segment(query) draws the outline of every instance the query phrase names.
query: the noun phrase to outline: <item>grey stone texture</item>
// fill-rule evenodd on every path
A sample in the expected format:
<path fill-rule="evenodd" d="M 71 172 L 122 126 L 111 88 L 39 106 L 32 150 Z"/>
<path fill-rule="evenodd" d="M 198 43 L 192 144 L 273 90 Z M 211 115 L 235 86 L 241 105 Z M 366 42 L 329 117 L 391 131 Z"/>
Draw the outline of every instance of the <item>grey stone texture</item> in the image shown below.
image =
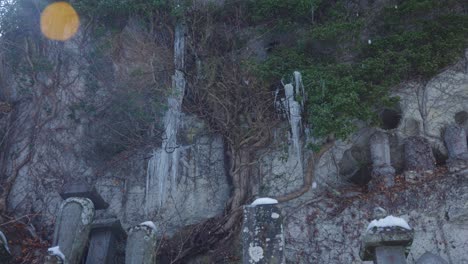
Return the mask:
<path fill-rule="evenodd" d="M 395 170 L 392 166 L 391 163 L 390 148 L 388 135 L 384 132 L 380 131 L 376 131 L 370 138 L 369 145 L 370 143 L 370 150 L 372 162 L 372 178 L 369 184 L 369 189 L 373 190 L 377 189 L 379 185 L 383 185 L 385 187 L 390 187 L 394 185 Z"/>
<path fill-rule="evenodd" d="M 404 247 L 398 246 L 384 246 L 380 247 L 375 248 L 375 256 L 374 263 L 377 264 L 406 264 L 405 249 Z"/>
<path fill-rule="evenodd" d="M 426 252 L 417 260 L 416 264 L 448 264 L 448 262 L 439 256 L 430 252 Z"/>
<path fill-rule="evenodd" d="M 423 176 L 432 174 L 432 173 L 435 168 L 436 162 L 429 142 L 426 138 L 419 136 L 412 136 L 405 139 L 404 148 L 404 155 L 405 163 L 404 170 L 404 175 L 407 182 L 416 182 L 422 178 Z"/>
<path fill-rule="evenodd" d="M 156 230 L 146 225 L 137 225 L 129 230 L 125 251 L 125 264 L 153 264 L 155 260 L 156 252 L 156 247 L 157 239 Z"/>
<path fill-rule="evenodd" d="M 468 159 L 468 150 L 467 143 L 466 132 L 462 126 L 458 125 L 450 125 L 446 127 L 444 135 L 444 139 L 448 150 L 448 154 L 450 159 Z"/>
<path fill-rule="evenodd" d="M 414 231 L 395 226 L 389 227 L 374 227 L 371 229 L 366 231 L 362 238 L 362 242 L 360 250 L 360 256 L 362 260 L 367 261 L 375 260 L 377 264 L 398 263 L 406 263 L 405 258 L 405 252 L 409 252 L 410 247 L 413 241 L 414 235 Z M 393 258 L 400 261 L 402 260 L 405 262 L 387 262 L 386 259 L 390 259 Z"/>
<path fill-rule="evenodd" d="M 83 256 L 84 250 L 87 245 L 92 222 L 94 217 L 94 204 L 87 198 L 80 198 L 72 197 L 74 198 L 69 198 L 62 203 L 57 219 L 54 233 L 53 246 L 59 246 L 61 251 L 65 257 L 65 263 L 79 263 Z"/>
<path fill-rule="evenodd" d="M 54 255 L 50 255 L 45 257 L 44 264 L 64 264 L 64 261 L 59 257 Z"/>
<path fill-rule="evenodd" d="M 468 204 L 464 205 L 468 199 L 468 183 L 462 175 L 440 174 L 436 173 L 433 180 L 413 185 L 396 186 L 383 193 L 370 193 L 352 197 L 346 197 L 344 189 L 337 189 L 341 194 L 333 194 L 327 191 L 321 191 L 316 196 L 292 205 L 282 205 L 282 213 L 288 216 L 285 225 L 286 258 L 288 263 L 341 263 L 362 264 L 359 254 L 360 244 L 363 228 L 367 227 L 367 223 L 374 218 L 374 210 L 377 205 L 384 205 L 389 214 L 400 216 L 410 224 L 414 231 L 414 239 L 407 260 L 409 264 L 414 264 L 419 257 L 427 251 L 436 252 L 443 258 L 452 263 L 468 263 L 468 257 L 466 253 L 468 232 Z"/>
<path fill-rule="evenodd" d="M 116 255 L 117 247 L 118 240 L 121 240 L 125 238 L 127 234 L 123 229 L 121 225 L 120 220 L 113 218 L 115 219 L 106 219 L 98 220 L 93 222 L 91 231 L 88 251 L 86 259 L 86 264 L 110 264 L 117 263 Z"/>
<path fill-rule="evenodd" d="M 244 206 L 244 220 L 242 229 L 243 261 L 242 263 L 247 264 L 257 263 L 262 264 L 285 264 L 285 254 L 284 256 L 285 246 L 281 213 L 279 209 L 276 205 L 258 205 L 256 206 Z"/>
<path fill-rule="evenodd" d="M 449 158 L 447 164 L 449 171 L 454 172 L 468 172 L 468 156 L 467 137 L 465 129 L 459 125 L 450 125 L 445 128 L 444 138 L 448 153 Z"/>
<path fill-rule="evenodd" d="M 416 171 L 431 171 L 435 169 L 435 160 L 429 141 L 423 137 L 417 136 L 408 137 L 405 141 L 404 148 L 405 166 L 405 170 Z"/>

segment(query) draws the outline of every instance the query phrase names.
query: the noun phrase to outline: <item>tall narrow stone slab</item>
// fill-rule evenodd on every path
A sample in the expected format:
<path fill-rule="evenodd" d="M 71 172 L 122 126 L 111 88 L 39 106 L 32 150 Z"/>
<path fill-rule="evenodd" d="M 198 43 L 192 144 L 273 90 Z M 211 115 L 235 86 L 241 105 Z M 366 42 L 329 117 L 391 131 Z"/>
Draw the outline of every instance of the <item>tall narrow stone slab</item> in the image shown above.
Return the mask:
<path fill-rule="evenodd" d="M 432 174 L 435 167 L 435 159 L 429 142 L 426 138 L 419 136 L 408 137 L 405 141 L 404 146 L 405 170 L 404 174 L 405 178 L 408 182 L 414 182 L 418 180 L 422 177 L 427 174 Z"/>
<path fill-rule="evenodd" d="M 244 206 L 244 218 L 242 234 L 243 248 L 243 263 L 246 264 L 258 263 L 263 264 L 281 264 L 285 263 L 284 248 L 284 238 L 281 213 L 277 206 L 273 204 L 263 204 L 261 205 L 256 205 Z"/>
<path fill-rule="evenodd" d="M 435 254 L 429 252 L 425 252 L 417 261 L 416 264 L 448 264 L 448 262 L 439 256 Z"/>
<path fill-rule="evenodd" d="M 87 252 L 86 264 L 111 264 L 115 263 L 116 247 L 119 239 L 122 239 L 126 237 L 126 233 L 123 229 L 120 220 L 114 218 L 110 219 L 97 220 L 93 222 L 91 232 L 88 253 Z"/>
<path fill-rule="evenodd" d="M 450 172 L 468 171 L 468 152 L 466 132 L 462 126 L 458 125 L 450 125 L 446 127 L 444 135 L 444 139 L 448 152 L 449 158 L 447 162 L 448 167 Z"/>
<path fill-rule="evenodd" d="M 73 197 L 65 200 L 61 206 L 57 218 L 54 234 L 53 244 L 65 257 L 64 263 L 80 263 L 85 248 L 87 244 L 92 222 L 94 217 L 94 206 L 90 199 L 84 198 L 77 198 Z"/>
<path fill-rule="evenodd" d="M 390 187 L 394 185 L 395 169 L 392 167 L 391 162 L 389 140 L 387 134 L 381 131 L 378 131 L 372 135 L 370 139 L 370 148 L 372 163 L 372 179 L 369 185 L 370 190 L 375 189 L 377 185 L 382 185 L 386 187 Z"/>
<path fill-rule="evenodd" d="M 127 240 L 125 254 L 125 264 L 154 264 L 156 253 L 156 245 L 157 241 L 156 232 L 155 228 L 150 224 L 146 224 L 149 222 L 145 222 L 130 229 Z"/>

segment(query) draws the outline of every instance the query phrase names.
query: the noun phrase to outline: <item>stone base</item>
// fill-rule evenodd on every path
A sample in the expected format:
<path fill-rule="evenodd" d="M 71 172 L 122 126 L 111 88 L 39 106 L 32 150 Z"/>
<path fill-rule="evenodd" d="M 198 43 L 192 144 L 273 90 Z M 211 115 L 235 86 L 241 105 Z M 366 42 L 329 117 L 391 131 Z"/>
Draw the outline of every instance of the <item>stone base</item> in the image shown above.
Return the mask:
<path fill-rule="evenodd" d="M 392 227 L 375 227 L 372 229 L 367 231 L 362 238 L 362 241 L 360 251 L 360 256 L 363 261 L 373 261 L 376 257 L 376 248 L 383 247 L 401 247 L 405 249 L 404 252 L 407 256 L 410 247 L 413 241 L 414 234 L 414 230 L 409 230 L 399 227 L 394 226 Z"/>
<path fill-rule="evenodd" d="M 389 166 L 384 166 L 386 167 L 381 167 L 373 168 L 372 173 L 372 178 L 370 182 L 369 183 L 369 189 L 370 191 L 374 190 L 378 190 L 380 188 L 388 188 L 394 186 L 395 182 L 395 170 L 393 167 Z"/>
<path fill-rule="evenodd" d="M 46 255 L 44 264 L 63 264 L 63 261 L 57 256 L 53 256 L 53 255 L 51 256 L 47 256 Z"/>
<path fill-rule="evenodd" d="M 467 173 L 468 171 L 468 159 L 463 159 L 457 158 L 459 159 L 451 159 L 447 160 L 447 166 L 450 173 Z"/>

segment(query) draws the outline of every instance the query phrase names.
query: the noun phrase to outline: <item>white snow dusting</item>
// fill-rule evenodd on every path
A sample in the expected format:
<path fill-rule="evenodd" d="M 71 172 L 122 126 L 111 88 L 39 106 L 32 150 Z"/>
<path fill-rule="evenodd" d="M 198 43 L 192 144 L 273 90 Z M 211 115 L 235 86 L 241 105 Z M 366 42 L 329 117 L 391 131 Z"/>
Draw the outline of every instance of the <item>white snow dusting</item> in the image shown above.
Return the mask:
<path fill-rule="evenodd" d="M 314 181 L 312 184 L 312 188 L 315 189 L 317 188 L 317 183 Z"/>
<path fill-rule="evenodd" d="M 150 228 L 151 228 L 155 233 L 157 229 L 155 224 L 151 221 L 146 221 L 140 224 L 140 225 L 149 227 Z"/>
<path fill-rule="evenodd" d="M 263 251 L 262 247 L 258 246 L 254 246 L 250 245 L 249 248 L 249 255 L 252 261 L 254 261 L 254 263 L 259 262 L 263 257 Z"/>
<path fill-rule="evenodd" d="M 411 228 L 405 220 L 401 218 L 392 216 L 393 215 L 390 215 L 382 219 L 376 220 L 371 221 L 367 228 L 367 232 L 368 231 L 375 227 L 395 227 L 393 226 L 401 227 L 408 230 L 411 230 Z"/>
<path fill-rule="evenodd" d="M 60 246 L 56 246 L 54 247 L 48 248 L 48 254 L 53 256 L 57 256 L 61 258 L 63 260 L 65 260 L 65 256 L 61 251 L 59 247 Z"/>
<path fill-rule="evenodd" d="M 263 205 L 274 204 L 278 204 L 278 201 L 275 199 L 270 198 L 266 197 L 264 198 L 259 198 L 254 201 L 251 205 L 252 206 Z"/>

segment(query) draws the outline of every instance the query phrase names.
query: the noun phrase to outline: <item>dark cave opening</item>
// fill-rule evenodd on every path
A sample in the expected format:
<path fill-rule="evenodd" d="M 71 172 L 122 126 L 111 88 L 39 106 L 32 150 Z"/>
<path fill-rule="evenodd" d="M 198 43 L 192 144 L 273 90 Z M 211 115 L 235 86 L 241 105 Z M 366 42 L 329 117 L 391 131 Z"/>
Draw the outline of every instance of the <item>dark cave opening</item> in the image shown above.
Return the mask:
<path fill-rule="evenodd" d="M 401 111 L 400 111 L 396 109 L 383 109 L 380 113 L 381 128 L 387 130 L 395 129 L 399 126 L 401 119 Z"/>

